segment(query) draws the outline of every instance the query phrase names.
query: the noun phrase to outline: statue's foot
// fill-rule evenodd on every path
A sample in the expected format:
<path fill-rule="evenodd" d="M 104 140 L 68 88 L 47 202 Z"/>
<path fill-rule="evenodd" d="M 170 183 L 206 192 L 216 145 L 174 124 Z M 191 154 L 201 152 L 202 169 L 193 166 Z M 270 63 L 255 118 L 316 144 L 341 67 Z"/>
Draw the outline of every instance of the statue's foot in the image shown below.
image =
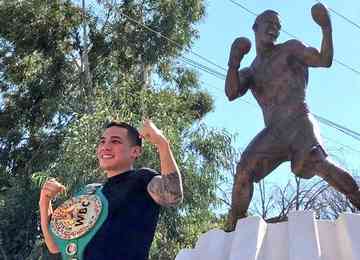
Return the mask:
<path fill-rule="evenodd" d="M 230 210 L 229 215 L 227 221 L 224 227 L 224 231 L 227 232 L 233 232 L 235 230 L 238 219 L 244 218 L 248 216 L 249 215 L 245 212 L 241 214 L 237 215 L 233 214 L 232 213 Z"/>
<path fill-rule="evenodd" d="M 224 231 L 227 232 L 233 232 L 235 230 L 236 226 L 236 220 L 235 222 L 231 221 L 230 222 L 229 218 L 224 227 Z"/>
<path fill-rule="evenodd" d="M 349 200 L 352 204 L 354 206 L 359 210 L 360 210 L 360 190 L 357 191 L 349 195 L 347 195 L 347 196 Z"/>

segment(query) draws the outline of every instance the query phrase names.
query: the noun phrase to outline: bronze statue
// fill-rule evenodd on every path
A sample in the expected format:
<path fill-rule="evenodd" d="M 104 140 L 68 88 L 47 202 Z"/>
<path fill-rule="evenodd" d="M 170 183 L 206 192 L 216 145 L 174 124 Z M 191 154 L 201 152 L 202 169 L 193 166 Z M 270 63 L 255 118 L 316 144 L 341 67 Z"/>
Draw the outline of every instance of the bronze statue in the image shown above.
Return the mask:
<path fill-rule="evenodd" d="M 232 202 L 226 229 L 230 231 L 234 230 L 237 220 L 245 216 L 253 194 L 253 183 L 258 182 L 283 162 L 290 161 L 292 172 L 297 176 L 307 179 L 316 175 L 321 177 L 337 190 L 344 194 L 356 208 L 360 209 L 360 194 L 359 187 L 349 173 L 329 160 L 323 147 L 316 123 L 309 111 L 305 99 L 306 88 L 308 81 L 308 67 L 330 67 L 333 59 L 332 27 L 329 14 L 325 6 L 319 3 L 312 7 L 311 12 L 314 20 L 322 29 L 322 42 L 320 51 L 312 47 L 308 47 L 298 40 L 291 40 L 275 45 L 281 26 L 277 11 L 266 10 L 257 17 L 253 26 L 256 44 L 256 56 L 250 66 L 239 70 L 241 61 L 251 48 L 251 43 L 247 38 L 241 37 L 236 39 L 232 45 L 231 49 L 225 86 L 226 95 L 230 101 L 242 96 L 250 89 L 261 108 L 264 116 L 265 128 L 252 140 L 243 153 L 237 167 L 232 194 Z"/>

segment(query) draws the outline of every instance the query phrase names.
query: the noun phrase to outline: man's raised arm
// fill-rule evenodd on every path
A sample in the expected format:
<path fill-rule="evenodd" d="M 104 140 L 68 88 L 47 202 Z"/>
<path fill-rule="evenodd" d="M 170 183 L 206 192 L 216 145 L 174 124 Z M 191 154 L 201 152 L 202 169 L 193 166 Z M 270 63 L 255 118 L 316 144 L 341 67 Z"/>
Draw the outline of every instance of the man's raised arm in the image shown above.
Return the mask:
<path fill-rule="evenodd" d="M 238 71 L 240 63 L 244 56 L 246 54 L 250 51 L 251 43 L 248 39 L 244 37 L 240 37 L 235 40 L 232 45 L 228 65 L 228 69 L 225 84 L 225 91 L 226 95 L 230 101 L 234 100 L 236 98 L 245 94 L 249 87 L 251 75 L 249 67 Z"/>
<path fill-rule="evenodd" d="M 332 63 L 333 59 L 333 50 L 332 29 L 331 22 L 329 14 L 327 9 L 322 3 L 318 3 L 313 6 L 311 10 L 312 16 L 315 22 L 321 27 L 322 33 L 322 42 L 320 52 L 316 49 L 311 47 L 305 48 L 304 61 L 307 65 L 315 67 L 330 67 Z"/>
<path fill-rule="evenodd" d="M 161 176 L 156 176 L 148 183 L 147 189 L 151 197 L 159 204 L 163 206 L 176 206 L 182 201 L 183 197 L 183 192 L 182 181 L 180 173 L 178 167 L 171 150 L 169 142 L 159 129 L 149 120 L 145 120 L 143 124 L 143 128 L 140 132 L 142 137 L 157 147 L 159 153 L 161 169 Z"/>

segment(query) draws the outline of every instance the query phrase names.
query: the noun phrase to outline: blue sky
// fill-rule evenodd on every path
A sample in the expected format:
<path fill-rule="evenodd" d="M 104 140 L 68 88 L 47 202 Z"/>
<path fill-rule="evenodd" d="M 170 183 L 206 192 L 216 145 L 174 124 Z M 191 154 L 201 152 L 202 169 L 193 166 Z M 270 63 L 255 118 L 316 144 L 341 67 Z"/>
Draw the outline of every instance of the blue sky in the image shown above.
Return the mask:
<path fill-rule="evenodd" d="M 355 73 L 334 62 L 331 68 L 325 69 L 316 68 L 310 69 L 310 74 L 307 95 L 307 102 L 312 112 L 360 133 L 360 122 L 358 114 L 360 110 L 360 74 Z M 194 44 L 192 50 L 211 60 L 222 67 L 226 68 L 230 47 L 235 37 L 244 36 L 250 39 L 252 43 L 252 49 L 242 62 L 243 67 L 249 65 L 256 55 L 253 31 L 251 29 L 255 16 L 247 12 L 228 0 L 206 0 L 207 10 L 207 15 L 199 25 L 200 38 Z M 264 126 L 261 111 L 249 91 L 244 97 L 232 102 L 227 101 L 224 91 L 224 81 L 200 71 L 200 76 L 203 88 L 208 90 L 215 100 L 215 110 L 203 120 L 210 126 L 225 129 L 232 133 L 237 133 L 236 147 L 243 149 Z M 318 1 L 303 0 L 291 1 L 274 0 L 270 1 L 256 0 L 251 1 L 235 0 L 239 3 L 255 13 L 260 13 L 268 8 L 279 12 L 282 23 L 282 29 L 292 34 L 305 43 L 316 48 L 320 48 L 322 36 L 319 26 L 312 20 L 310 8 Z M 347 64 L 360 71 L 360 61 L 359 57 L 360 49 L 360 29 L 342 19 L 330 11 L 333 27 L 333 35 L 335 59 Z M 350 170 L 360 169 L 360 142 L 339 132 L 323 124 L 319 124 L 321 133 L 325 143 L 325 147 L 332 158 Z M 345 1 L 328 0 L 323 2 L 328 7 L 346 16 L 360 25 L 360 2 L 351 0 Z M 285 183 L 291 178 L 289 164 L 284 163 L 267 179 L 272 182 Z M 189 54 L 187 57 L 213 68 L 224 74 L 225 72 L 202 61 L 198 58 Z M 292 38 L 282 31 L 277 42 L 282 42 Z"/>
<path fill-rule="evenodd" d="M 334 62 L 332 67 L 328 69 L 310 68 L 310 77 L 307 94 L 307 102 L 312 112 L 360 133 L 360 122 L 358 114 L 360 110 L 360 75 Z M 254 16 L 228 0 L 206 0 L 206 16 L 197 26 L 200 37 L 192 47 L 193 51 L 211 60 L 222 67 L 226 68 L 230 47 L 235 37 L 244 36 L 250 39 L 253 43 L 252 50 L 243 60 L 242 65 L 248 66 L 255 56 L 254 36 L 251 28 L 255 18 Z M 207 115 L 204 120 L 210 127 L 223 128 L 230 132 L 238 134 L 236 145 L 239 149 L 244 148 L 263 127 L 262 113 L 249 92 L 243 97 L 233 102 L 227 101 L 224 92 L 224 81 L 199 70 L 202 87 L 207 90 L 215 98 L 215 110 Z M 311 8 L 317 1 L 303 0 L 292 1 L 274 0 L 254 0 L 250 1 L 240 0 L 234 0 L 255 13 L 260 13 L 267 9 L 273 9 L 280 13 L 283 29 L 309 45 L 319 48 L 321 41 L 321 32 L 319 26 L 312 20 L 310 12 Z M 335 58 L 360 71 L 360 43 L 360 29 L 344 20 L 334 13 L 330 12 L 332 18 Z M 320 128 L 328 153 L 336 160 L 350 170 L 357 169 L 360 173 L 360 142 L 320 123 Z M 344 15 L 360 25 L 360 2 L 353 0 L 342 1 L 336 0 L 327 0 L 322 2 L 332 9 Z M 271 182 L 286 183 L 292 176 L 289 172 L 289 165 L 285 163 L 268 178 Z M 187 57 L 211 67 L 224 74 L 225 72 L 202 61 L 198 57 L 188 54 Z M 282 31 L 278 41 L 282 42 L 291 38 Z"/>

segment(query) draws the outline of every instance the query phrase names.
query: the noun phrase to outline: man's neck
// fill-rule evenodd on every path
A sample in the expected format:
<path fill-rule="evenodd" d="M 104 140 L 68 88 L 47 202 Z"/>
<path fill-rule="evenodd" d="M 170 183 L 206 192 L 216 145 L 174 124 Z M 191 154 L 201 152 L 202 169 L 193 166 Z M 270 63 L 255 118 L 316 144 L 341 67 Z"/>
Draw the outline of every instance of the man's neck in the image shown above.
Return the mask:
<path fill-rule="evenodd" d="M 107 178 L 109 178 L 119 175 L 128 171 L 133 170 L 133 166 L 131 165 L 132 166 L 124 167 L 114 170 L 110 170 L 106 171 Z"/>
<path fill-rule="evenodd" d="M 260 42 L 257 42 L 256 47 L 256 52 L 258 56 L 265 57 L 270 55 L 274 49 L 275 48 L 275 44 L 271 43 L 272 44 L 264 44 Z"/>

